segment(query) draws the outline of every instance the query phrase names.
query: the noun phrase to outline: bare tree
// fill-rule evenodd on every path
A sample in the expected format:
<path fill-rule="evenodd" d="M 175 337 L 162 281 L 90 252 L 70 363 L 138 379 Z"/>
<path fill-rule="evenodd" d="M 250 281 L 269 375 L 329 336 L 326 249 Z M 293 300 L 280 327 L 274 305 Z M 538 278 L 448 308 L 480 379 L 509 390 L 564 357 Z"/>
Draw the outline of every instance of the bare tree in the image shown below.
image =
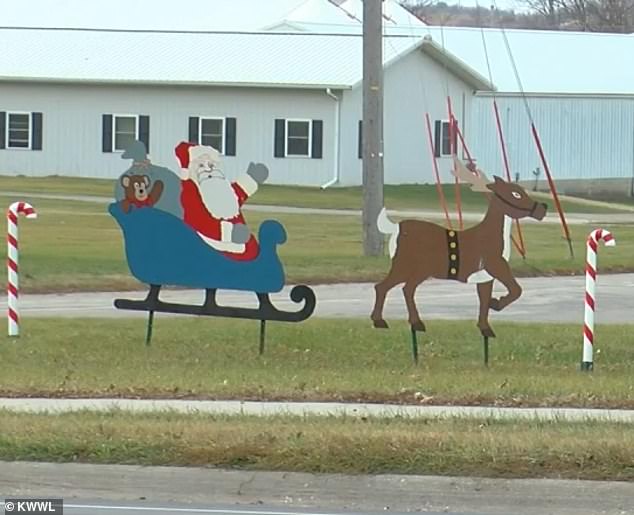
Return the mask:
<path fill-rule="evenodd" d="M 597 31 L 626 33 L 631 32 L 634 24 L 634 0 L 521 0 L 533 12 L 542 16 L 547 19 L 551 27 L 587 31 Z"/>
<path fill-rule="evenodd" d="M 559 13 L 562 6 L 562 2 L 567 0 L 523 0 L 522 2 L 532 11 L 545 17 L 548 22 L 548 25 L 554 28 L 559 26 Z"/>
<path fill-rule="evenodd" d="M 632 31 L 632 25 L 634 10 L 634 0 L 599 0 L 596 11 L 596 15 L 598 23 L 602 30 L 610 32 L 617 32 L 628 33 Z"/>
<path fill-rule="evenodd" d="M 627 33 L 634 32 L 634 0 L 517 0 L 529 9 L 523 12 L 493 9 L 488 16 L 485 7 L 465 7 L 441 0 L 409 0 L 405 5 L 415 14 L 431 24 L 485 27 L 490 26 L 494 27 L 563 30 Z"/>
<path fill-rule="evenodd" d="M 594 12 L 595 8 L 594 2 L 587 0 L 563 0 L 562 9 L 564 11 L 566 19 L 575 23 L 577 29 L 584 31 L 589 31 L 593 30 L 592 13 Z"/>

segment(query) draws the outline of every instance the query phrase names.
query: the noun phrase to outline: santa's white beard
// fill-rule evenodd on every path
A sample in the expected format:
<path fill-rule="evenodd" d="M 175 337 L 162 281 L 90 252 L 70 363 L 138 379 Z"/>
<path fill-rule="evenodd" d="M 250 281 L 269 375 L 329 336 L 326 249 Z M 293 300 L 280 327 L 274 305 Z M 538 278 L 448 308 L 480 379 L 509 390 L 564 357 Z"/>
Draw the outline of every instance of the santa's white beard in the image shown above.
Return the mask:
<path fill-rule="evenodd" d="M 239 206 L 238 199 L 229 181 L 223 177 L 210 177 L 202 180 L 198 185 L 202 200 L 210 214 L 217 219 L 231 219 L 239 214 Z"/>

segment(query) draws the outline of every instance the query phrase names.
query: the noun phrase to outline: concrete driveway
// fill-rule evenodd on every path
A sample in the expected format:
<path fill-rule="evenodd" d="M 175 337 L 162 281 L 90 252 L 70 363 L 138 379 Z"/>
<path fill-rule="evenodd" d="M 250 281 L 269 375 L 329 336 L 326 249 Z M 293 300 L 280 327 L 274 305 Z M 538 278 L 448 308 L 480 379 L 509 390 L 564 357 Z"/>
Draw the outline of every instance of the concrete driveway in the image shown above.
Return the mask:
<path fill-rule="evenodd" d="M 582 323 L 585 277 L 579 276 L 544 278 L 524 278 L 518 279 L 524 290 L 522 297 L 503 312 L 491 314 L 491 320 Z M 144 312 L 118 311 L 112 306 L 115 298 L 144 298 L 145 292 L 90 293 L 23 295 L 20 300 L 22 316 L 51 317 L 100 317 L 145 316 Z M 475 319 L 477 312 L 477 297 L 474 286 L 444 281 L 431 281 L 422 285 L 417 292 L 417 302 L 423 319 Z M 317 298 L 316 317 L 329 318 L 367 318 L 372 308 L 374 296 L 373 284 L 365 283 L 319 285 L 314 287 Z M 596 323 L 631 323 L 634 313 L 634 274 L 613 274 L 598 277 Z M 399 288 L 395 288 L 388 297 L 385 314 L 387 320 L 402 321 L 406 319 L 403 297 Z M 229 305 L 256 306 L 255 294 L 240 292 L 220 292 L 218 296 L 219 303 Z M 187 303 L 201 303 L 203 298 L 202 291 L 186 290 L 168 290 L 161 295 L 164 300 Z M 283 292 L 272 296 L 274 303 L 282 309 L 290 310 L 298 308 L 289 298 L 287 287 Z M 0 306 L 6 308 L 6 299 L 1 299 Z M 497 287 L 496 291 L 503 292 L 503 287 Z"/>

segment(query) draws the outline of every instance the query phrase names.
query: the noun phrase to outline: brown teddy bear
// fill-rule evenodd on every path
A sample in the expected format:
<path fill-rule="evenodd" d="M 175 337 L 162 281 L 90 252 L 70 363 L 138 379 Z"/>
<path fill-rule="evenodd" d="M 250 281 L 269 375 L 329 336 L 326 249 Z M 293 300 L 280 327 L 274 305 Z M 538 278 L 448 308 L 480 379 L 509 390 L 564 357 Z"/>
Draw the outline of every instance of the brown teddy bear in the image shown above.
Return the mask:
<path fill-rule="evenodd" d="M 155 182 L 150 191 L 150 178 L 146 175 L 123 175 L 121 178 L 121 184 L 124 190 L 124 198 L 121 202 L 121 208 L 126 213 L 130 212 L 130 207 L 134 206 L 138 208 L 143 207 L 149 207 L 154 205 L 159 199 L 163 191 L 163 183 L 159 180 Z"/>

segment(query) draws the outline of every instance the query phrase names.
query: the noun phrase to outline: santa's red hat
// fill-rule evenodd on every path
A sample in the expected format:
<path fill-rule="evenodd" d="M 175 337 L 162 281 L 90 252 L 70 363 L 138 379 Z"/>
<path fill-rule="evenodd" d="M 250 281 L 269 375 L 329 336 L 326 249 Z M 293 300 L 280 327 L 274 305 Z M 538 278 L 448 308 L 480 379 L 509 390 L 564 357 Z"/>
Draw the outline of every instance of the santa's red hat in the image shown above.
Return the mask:
<path fill-rule="evenodd" d="M 188 142 L 184 142 L 179 143 L 175 148 L 175 153 L 178 160 L 180 164 L 181 168 L 186 169 L 189 167 L 190 157 L 190 151 L 189 151 L 191 147 L 195 146 L 195 144 Z"/>
<path fill-rule="evenodd" d="M 175 153 L 178 159 L 182 169 L 187 170 L 191 161 L 204 157 L 217 164 L 220 160 L 220 155 L 218 151 L 211 146 L 199 145 L 187 142 L 180 142 L 175 149 Z"/>

